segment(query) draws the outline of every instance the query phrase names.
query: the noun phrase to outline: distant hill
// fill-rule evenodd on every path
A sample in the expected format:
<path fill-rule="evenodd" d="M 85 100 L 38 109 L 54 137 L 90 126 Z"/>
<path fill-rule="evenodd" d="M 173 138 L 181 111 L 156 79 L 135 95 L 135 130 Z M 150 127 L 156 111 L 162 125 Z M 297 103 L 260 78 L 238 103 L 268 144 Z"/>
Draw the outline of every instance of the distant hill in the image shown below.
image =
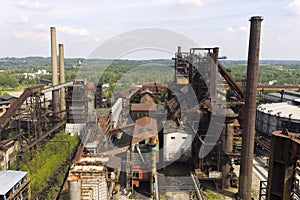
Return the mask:
<path fill-rule="evenodd" d="M 77 66 L 84 65 L 85 62 L 90 64 L 92 63 L 98 65 L 110 63 L 130 65 L 137 65 L 149 63 L 165 64 L 171 67 L 174 63 L 174 60 L 170 59 L 164 59 L 142 60 L 114 60 L 96 59 L 92 59 L 88 61 L 84 58 L 65 58 L 65 64 L 66 68 L 72 68 L 73 66 Z M 15 67 L 22 67 L 33 68 L 40 67 L 51 68 L 51 57 L 37 57 L 31 56 L 33 57 L 28 57 L 20 58 L 10 57 L 0 58 L 0 67 Z M 296 68 L 300 67 L 300 60 L 260 60 L 260 65 L 281 66 L 292 66 Z M 219 60 L 223 65 L 227 66 L 246 65 L 248 61 L 244 60 Z"/>

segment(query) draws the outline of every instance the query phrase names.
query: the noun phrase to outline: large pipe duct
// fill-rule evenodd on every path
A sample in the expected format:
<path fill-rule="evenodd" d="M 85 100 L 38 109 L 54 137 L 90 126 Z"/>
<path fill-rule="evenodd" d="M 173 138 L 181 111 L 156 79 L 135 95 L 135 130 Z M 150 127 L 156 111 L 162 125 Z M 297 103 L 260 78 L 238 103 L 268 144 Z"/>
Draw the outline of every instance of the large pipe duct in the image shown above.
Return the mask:
<path fill-rule="evenodd" d="M 56 29 L 55 27 L 51 27 L 50 29 L 51 39 L 51 55 L 52 73 L 52 85 L 54 86 L 59 84 L 58 79 L 58 73 L 57 56 L 56 37 Z M 52 102 L 53 112 L 53 116 L 57 117 L 59 110 L 59 92 L 58 90 L 54 90 L 52 93 Z"/>
<path fill-rule="evenodd" d="M 151 171 L 150 186 L 150 192 L 151 196 L 155 196 L 153 195 L 154 191 L 154 176 L 156 172 L 156 160 L 157 154 L 156 149 L 157 148 L 153 147 L 151 153 Z"/>
<path fill-rule="evenodd" d="M 223 188 L 227 188 L 230 186 L 230 182 L 232 175 L 231 169 L 232 167 L 231 162 L 231 158 L 233 158 L 229 155 L 233 153 L 233 147 L 234 127 L 234 121 L 238 116 L 238 114 L 235 114 L 232 109 L 227 108 L 226 111 L 226 117 L 224 127 L 222 133 L 222 150 L 224 153 L 224 157 L 223 155 L 221 170 L 222 168 L 222 183 L 221 187 Z"/>
<path fill-rule="evenodd" d="M 242 145 L 242 152 L 240 169 L 239 186 L 239 197 L 244 200 L 250 200 L 251 198 L 252 175 L 253 163 L 254 146 L 255 128 L 256 106 L 256 90 L 258 79 L 259 52 L 260 48 L 260 39 L 262 16 L 255 16 L 250 19 L 251 24 L 250 31 L 250 35 L 248 56 L 247 73 L 246 87 L 245 98 L 245 110 L 244 108 L 245 115 L 243 124 Z"/>
<path fill-rule="evenodd" d="M 64 57 L 64 48 L 63 44 L 59 44 L 59 57 L 60 75 L 60 84 L 64 84 L 65 82 L 65 74 Z M 66 106 L 65 93 L 65 89 L 63 86 L 60 91 L 60 102 L 61 118 L 64 118 L 65 114 Z"/>

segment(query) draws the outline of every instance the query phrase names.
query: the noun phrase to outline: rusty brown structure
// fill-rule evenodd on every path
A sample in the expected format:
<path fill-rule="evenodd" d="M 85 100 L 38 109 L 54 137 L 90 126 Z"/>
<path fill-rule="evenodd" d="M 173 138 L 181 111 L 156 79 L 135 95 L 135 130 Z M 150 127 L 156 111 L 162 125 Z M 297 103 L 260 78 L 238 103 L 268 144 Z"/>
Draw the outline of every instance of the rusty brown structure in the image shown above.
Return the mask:
<path fill-rule="evenodd" d="M 249 50 L 248 55 L 247 74 L 247 78 L 245 96 L 245 107 L 244 112 L 247 113 L 244 117 L 243 131 L 242 138 L 242 152 L 240 172 L 239 181 L 239 197 L 244 200 L 251 200 L 252 176 L 252 171 L 254 148 L 255 129 L 256 99 L 256 91 L 258 79 L 259 49 L 260 51 L 260 37 L 262 17 L 256 16 L 250 19 L 251 24 L 250 31 Z"/>
<path fill-rule="evenodd" d="M 299 134 L 290 132 L 286 130 L 282 131 L 277 131 L 273 132 L 271 142 L 271 149 L 269 169 L 268 173 L 267 194 L 267 199 L 270 200 L 295 199 L 299 199 L 300 197 L 299 178 L 300 180 L 300 143 Z"/>
<path fill-rule="evenodd" d="M 112 114 L 110 109 L 106 108 L 100 108 L 96 109 L 97 120 L 98 130 L 104 131 L 102 132 L 106 134 L 112 129 Z"/>
<path fill-rule="evenodd" d="M 9 159 L 5 159 L 7 163 L 2 165 L 2 161 L 0 158 L 0 162 L 4 169 L 9 168 L 9 163 L 17 159 L 17 163 L 23 159 L 23 155 L 34 147 L 47 137 L 52 135 L 64 125 L 66 121 L 57 122 L 53 117 L 52 112 L 46 113 L 46 106 L 47 108 L 44 92 L 45 90 L 42 85 L 39 85 L 27 88 L 26 88 L 22 94 L 0 118 L 0 131 L 5 130 L 10 130 L 13 136 L 5 140 L 0 140 L 0 154 L 7 155 L 12 154 Z M 18 151 L 16 154 L 15 150 L 11 153 L 11 147 L 8 146 L 15 146 Z M 27 139 L 29 135 L 30 139 Z"/>
<path fill-rule="evenodd" d="M 123 113 L 125 118 L 123 126 L 112 129 L 108 125 L 109 118 L 98 119 L 98 128 L 109 130 L 98 140 L 106 139 L 118 146 L 118 148 L 107 151 L 101 155 L 112 154 L 107 152 L 126 152 L 126 189 L 133 190 L 141 186 L 144 181 L 150 182 L 150 192 L 153 196 L 153 176 L 158 168 L 168 168 L 167 164 L 163 166 L 157 159 L 166 163 L 169 159 L 157 153 L 160 148 L 167 146 L 172 142 L 167 143 L 168 139 L 165 135 L 169 134 L 170 139 L 178 138 L 190 142 L 189 149 L 185 149 L 181 146 L 172 145 L 175 150 L 163 152 L 165 155 L 176 154 L 176 151 L 189 150 L 189 153 L 179 155 L 190 168 L 196 172 L 199 181 L 209 181 L 214 183 L 217 188 L 237 187 L 237 177 L 233 170 L 232 160 L 236 159 L 239 161 L 240 153 L 236 148 L 235 138 L 240 132 L 235 130 L 235 126 L 239 126 L 241 122 L 239 115 L 246 95 L 246 107 L 244 111 L 250 115 L 245 118 L 243 138 L 244 142 L 243 152 L 243 159 L 241 169 L 240 197 L 247 200 L 251 198 L 251 192 L 252 160 L 253 156 L 256 91 L 260 34 L 261 17 L 252 17 L 248 59 L 247 85 L 246 92 L 241 88 L 219 62 L 219 48 L 193 48 L 185 53 L 180 46 L 175 56 L 175 69 L 174 80 L 167 88 L 156 83 L 146 83 L 127 96 L 129 112 Z M 214 118 L 224 118 L 224 121 L 215 122 L 221 127 L 220 131 L 221 137 L 211 134 L 209 125 L 214 122 Z M 99 85 L 99 91 L 95 98 L 95 108 L 99 109 L 102 105 L 101 100 L 101 85 Z M 178 128 L 174 131 L 166 131 L 164 126 L 164 122 L 173 122 Z M 186 98 L 195 93 L 195 105 L 190 105 Z M 229 87 L 223 87 L 216 80 L 223 77 Z M 200 156 L 201 147 L 209 147 L 210 151 Z M 230 100 L 222 105 L 220 96 Z M 228 99 L 227 94 L 228 90 L 232 90 Z M 128 127 L 127 131 L 123 131 L 122 127 Z M 189 129 L 180 132 L 184 127 Z M 177 159 L 177 164 L 183 164 Z M 128 139 L 126 145 L 124 139 Z M 194 137 L 189 139 L 190 134 Z M 77 179 L 73 177 L 77 184 Z"/>
<path fill-rule="evenodd" d="M 231 160 L 234 155 L 233 151 L 234 141 L 234 123 L 235 119 L 239 116 L 230 109 L 226 109 L 226 117 L 223 130 L 221 135 L 222 149 L 223 154 L 222 155 L 223 159 L 221 161 L 222 181 L 221 187 L 226 188 L 232 186 L 236 187 L 237 185 L 237 176 L 233 173 L 233 169 L 231 165 Z"/>

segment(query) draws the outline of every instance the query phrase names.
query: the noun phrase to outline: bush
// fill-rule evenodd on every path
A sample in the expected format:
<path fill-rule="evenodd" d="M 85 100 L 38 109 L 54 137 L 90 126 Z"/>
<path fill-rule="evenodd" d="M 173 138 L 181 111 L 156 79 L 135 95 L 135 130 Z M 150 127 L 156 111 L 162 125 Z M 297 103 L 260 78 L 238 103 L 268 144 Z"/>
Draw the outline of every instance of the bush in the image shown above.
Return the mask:
<path fill-rule="evenodd" d="M 35 150 L 33 159 L 26 163 L 22 163 L 20 169 L 24 171 L 28 171 L 31 179 L 30 185 L 32 194 L 35 195 L 41 192 L 43 188 L 47 186 L 47 182 L 52 173 L 58 168 L 61 163 L 65 162 L 67 157 L 71 152 L 73 148 L 77 145 L 79 138 L 70 136 L 68 134 L 62 133 L 57 133 L 54 138 L 45 144 L 42 148 Z M 69 148 L 68 141 L 70 145 Z"/>

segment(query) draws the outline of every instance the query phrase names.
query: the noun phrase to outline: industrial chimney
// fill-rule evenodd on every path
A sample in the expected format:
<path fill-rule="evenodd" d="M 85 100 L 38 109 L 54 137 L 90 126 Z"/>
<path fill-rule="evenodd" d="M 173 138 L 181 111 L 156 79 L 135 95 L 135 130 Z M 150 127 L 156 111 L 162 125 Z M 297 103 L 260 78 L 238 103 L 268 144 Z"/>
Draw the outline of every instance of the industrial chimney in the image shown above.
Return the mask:
<path fill-rule="evenodd" d="M 58 79 L 58 71 L 57 60 L 57 56 L 56 37 L 56 31 L 55 27 L 51 27 L 50 29 L 51 39 L 51 55 L 52 73 L 52 86 L 54 86 L 59 84 Z M 53 112 L 53 116 L 56 117 L 58 116 L 59 108 L 59 91 L 57 90 L 53 90 L 52 93 L 52 102 Z"/>
<path fill-rule="evenodd" d="M 63 44 L 59 44 L 59 57 L 60 77 L 60 84 L 64 84 L 65 82 L 65 75 L 64 58 L 64 48 Z M 65 89 L 63 86 L 60 91 L 60 104 L 61 118 L 64 118 L 66 111 L 65 113 L 66 107 L 65 93 Z"/>
<path fill-rule="evenodd" d="M 250 31 L 250 35 L 248 55 L 247 71 L 247 75 L 245 97 L 245 110 L 244 108 L 245 115 L 243 123 L 242 144 L 242 150 L 240 170 L 239 181 L 239 197 L 244 200 L 251 200 L 252 173 L 253 163 L 254 146 L 255 128 L 256 106 L 256 91 L 258 79 L 259 52 L 260 48 L 260 39 L 262 16 L 255 16 L 250 19 L 251 24 Z"/>

